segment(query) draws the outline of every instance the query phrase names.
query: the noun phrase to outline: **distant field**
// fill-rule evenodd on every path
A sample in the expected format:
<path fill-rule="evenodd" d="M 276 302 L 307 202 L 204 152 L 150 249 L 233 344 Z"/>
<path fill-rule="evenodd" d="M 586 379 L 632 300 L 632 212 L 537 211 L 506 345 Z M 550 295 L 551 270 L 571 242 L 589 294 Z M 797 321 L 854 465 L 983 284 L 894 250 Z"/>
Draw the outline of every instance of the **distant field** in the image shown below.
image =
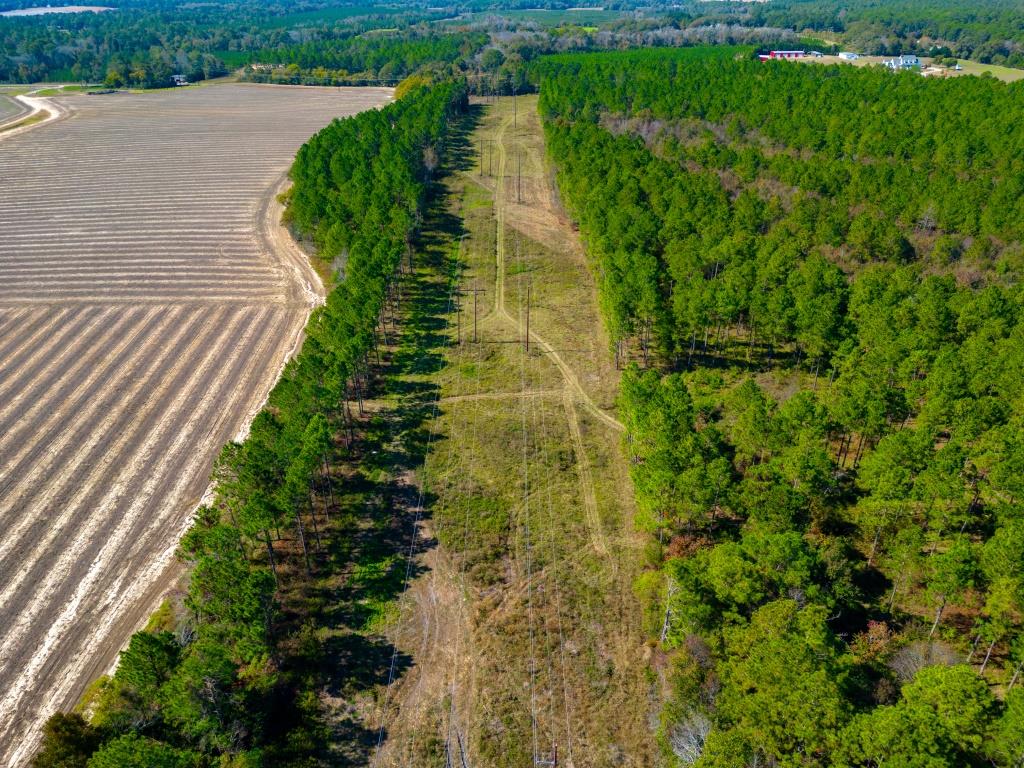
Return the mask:
<path fill-rule="evenodd" d="M 311 23 L 317 23 L 330 22 L 374 14 L 395 14 L 395 7 L 368 5 L 362 6 L 354 5 L 352 6 L 337 6 L 314 10 L 297 12 L 273 17 L 265 26 L 269 28 L 279 28 Z"/>
<path fill-rule="evenodd" d="M 981 75 L 987 73 L 991 73 L 994 77 L 1007 82 L 1012 82 L 1024 79 L 1024 70 L 960 59 L 958 62 L 963 68 L 963 74 L 968 74 Z"/>
<path fill-rule="evenodd" d="M 114 9 L 110 7 L 100 6 L 82 6 L 71 5 L 67 6 L 43 6 L 11 10 L 9 11 L 0 12 L 0 17 L 13 17 L 36 16 L 50 14 L 59 14 L 92 12 L 97 13 L 112 10 Z"/>
<path fill-rule="evenodd" d="M 958 71 L 939 67 L 934 76 L 950 76 L 981 75 L 987 73 L 1005 82 L 1013 82 L 1024 78 L 1024 70 L 987 64 L 965 60 L 958 60 L 963 69 Z M 857 60 L 850 61 L 841 59 L 837 56 L 807 57 L 799 61 L 822 64 L 845 64 L 857 66 L 864 66 L 881 65 L 888 59 L 893 57 L 881 56 L 860 56 Z M 931 66 L 933 59 L 926 57 L 922 57 L 921 61 L 925 67 Z"/>
<path fill-rule="evenodd" d="M 592 26 L 613 21 L 627 14 L 623 11 L 586 8 L 578 9 L 556 10 L 537 9 L 484 11 L 473 15 L 477 18 L 496 15 L 520 21 L 527 21 L 534 22 L 547 26 L 559 26 L 567 24 L 572 24 L 582 26 Z"/>
<path fill-rule="evenodd" d="M 235 435 L 262 401 L 308 315 L 311 298 L 309 268 L 271 248 L 273 191 L 301 143 L 333 118 L 380 105 L 389 93 L 383 89 L 325 89 L 243 85 L 220 85 L 133 95 L 60 97 L 73 117 L 0 140 L 0 434 L 0 720 L 0 765 L 23 766 L 38 740 L 38 727 L 51 710 L 73 703 L 86 683 L 102 672 L 165 587 L 175 544 L 205 488 L 212 461 L 223 442 Z"/>

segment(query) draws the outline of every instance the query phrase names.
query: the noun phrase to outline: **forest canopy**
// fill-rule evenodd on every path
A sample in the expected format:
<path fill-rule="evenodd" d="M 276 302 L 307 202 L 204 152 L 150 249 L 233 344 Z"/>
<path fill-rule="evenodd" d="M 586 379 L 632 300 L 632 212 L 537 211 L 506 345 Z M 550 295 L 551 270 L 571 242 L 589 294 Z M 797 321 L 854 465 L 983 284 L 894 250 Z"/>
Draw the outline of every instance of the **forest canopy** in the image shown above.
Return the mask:
<path fill-rule="evenodd" d="M 192 82 L 225 74 L 252 59 L 260 52 L 300 48 L 304 41 L 348 41 L 367 31 L 386 27 L 402 33 L 415 22 L 440 18 L 443 14 L 415 6 L 400 9 L 369 5 L 326 5 L 322 3 L 274 4 L 248 1 L 229 6 L 207 3 L 182 4 L 153 0 L 128 3 L 110 3 L 118 7 L 106 12 L 8 17 L 0 17 L 0 82 L 83 81 L 111 86 L 167 87 L 173 74 L 183 74 Z M 373 45 L 348 44 L 363 61 L 372 55 Z"/>
<path fill-rule="evenodd" d="M 1024 130 L 1005 117 L 1020 109 L 1021 87 L 972 78 L 941 82 L 865 69 L 751 61 L 744 49 L 717 49 L 552 56 L 536 65 L 547 140 L 564 202 L 580 225 L 617 360 L 625 368 L 620 397 L 641 527 L 649 532 L 648 569 L 635 586 L 646 608 L 647 630 L 669 658 L 660 738 L 666 757 L 679 766 L 798 765 L 1016 766 L 1024 755 L 1021 714 L 1024 602 L 1024 485 L 1024 301 L 1018 183 Z"/>

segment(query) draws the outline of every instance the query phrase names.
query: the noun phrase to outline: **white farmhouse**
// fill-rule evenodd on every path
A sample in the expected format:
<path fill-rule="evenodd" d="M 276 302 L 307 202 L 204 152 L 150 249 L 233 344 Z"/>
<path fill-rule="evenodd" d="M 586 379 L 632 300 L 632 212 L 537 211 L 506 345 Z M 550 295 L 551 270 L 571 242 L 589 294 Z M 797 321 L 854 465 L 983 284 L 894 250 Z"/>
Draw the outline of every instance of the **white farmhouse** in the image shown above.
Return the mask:
<path fill-rule="evenodd" d="M 915 55 L 909 54 L 905 54 L 884 62 L 885 66 L 895 71 L 905 70 L 917 68 L 921 66 L 919 58 Z"/>

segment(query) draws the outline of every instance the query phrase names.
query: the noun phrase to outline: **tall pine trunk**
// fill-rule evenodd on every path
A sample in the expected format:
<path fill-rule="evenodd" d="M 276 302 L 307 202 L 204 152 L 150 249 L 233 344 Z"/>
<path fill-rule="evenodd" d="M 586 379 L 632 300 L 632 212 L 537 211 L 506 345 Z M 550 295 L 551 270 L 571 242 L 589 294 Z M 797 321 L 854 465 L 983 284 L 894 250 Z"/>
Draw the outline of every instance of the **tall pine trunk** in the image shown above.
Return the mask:
<path fill-rule="evenodd" d="M 275 580 L 276 585 L 278 581 L 278 577 L 276 569 L 276 561 L 269 531 L 270 530 L 264 529 L 264 537 L 269 559 L 270 566 Z"/>
<path fill-rule="evenodd" d="M 928 637 L 931 639 L 939 625 L 946 603 L 947 597 L 943 595 L 941 602 L 936 611 L 935 618 Z"/>
<path fill-rule="evenodd" d="M 335 500 L 333 492 L 333 483 L 330 473 L 330 469 L 326 454 L 322 454 L 322 477 L 328 491 L 328 495 L 331 507 L 335 507 Z M 325 515 L 328 522 L 330 522 L 329 511 L 325 508 Z"/>
<path fill-rule="evenodd" d="M 985 657 L 981 665 L 980 669 L 979 674 L 983 675 L 984 673 L 992 653 L 996 641 L 997 640 L 993 639 L 988 647 Z"/>
<path fill-rule="evenodd" d="M 307 574 L 311 576 L 312 574 L 311 564 L 305 538 L 304 531 L 301 519 L 301 515 L 296 509 L 296 520 L 297 530 L 306 565 Z"/>
<path fill-rule="evenodd" d="M 308 490 L 307 497 L 308 507 L 311 515 L 318 552 L 322 552 L 322 543 L 318 528 L 317 519 L 313 502 L 313 496 L 311 488 Z"/>

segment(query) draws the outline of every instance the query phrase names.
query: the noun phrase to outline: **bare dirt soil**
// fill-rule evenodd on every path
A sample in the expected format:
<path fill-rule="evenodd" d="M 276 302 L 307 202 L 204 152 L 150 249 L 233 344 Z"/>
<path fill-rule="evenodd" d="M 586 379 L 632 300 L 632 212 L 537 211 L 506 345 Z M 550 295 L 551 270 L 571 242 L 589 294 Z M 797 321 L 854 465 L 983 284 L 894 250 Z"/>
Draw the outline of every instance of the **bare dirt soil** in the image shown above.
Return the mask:
<path fill-rule="evenodd" d="M 390 97 L 390 89 L 317 89 L 232 84 L 137 95 L 71 96 L 53 100 L 64 119 L 0 141 L 0 473 L 0 765 L 23 765 L 38 743 L 40 725 L 54 709 L 72 704 L 90 680 L 110 666 L 128 636 L 152 610 L 173 574 L 173 550 L 205 488 L 213 459 L 223 442 L 243 431 L 292 351 L 320 287 L 315 274 L 280 234 L 275 193 L 298 146 L 331 119 L 381 105 Z"/>
<path fill-rule="evenodd" d="M 7 123 L 27 113 L 27 107 L 20 102 L 11 97 L 0 94 L 0 125 Z"/>

